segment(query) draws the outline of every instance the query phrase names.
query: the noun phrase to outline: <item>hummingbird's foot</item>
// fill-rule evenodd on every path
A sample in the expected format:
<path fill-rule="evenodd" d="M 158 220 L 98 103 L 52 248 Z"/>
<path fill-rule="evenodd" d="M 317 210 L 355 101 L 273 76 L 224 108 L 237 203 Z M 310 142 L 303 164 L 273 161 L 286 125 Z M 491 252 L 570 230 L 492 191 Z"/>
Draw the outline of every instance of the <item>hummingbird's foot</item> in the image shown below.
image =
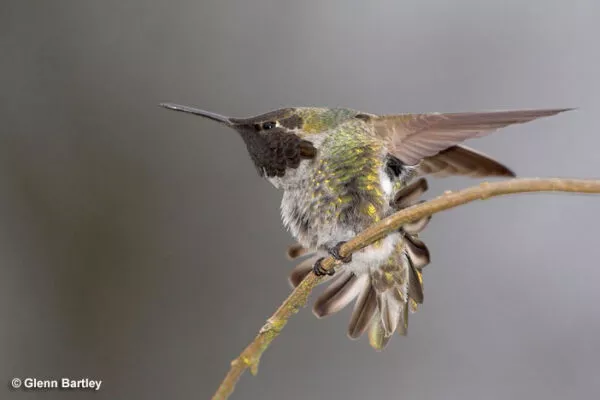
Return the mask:
<path fill-rule="evenodd" d="M 326 275 L 331 276 L 335 274 L 335 272 L 334 268 L 327 270 L 322 267 L 322 261 L 326 258 L 322 257 L 317 260 L 313 266 L 313 273 L 317 276 L 321 276 Z"/>
<path fill-rule="evenodd" d="M 336 260 L 341 262 L 345 264 L 352 261 L 352 256 L 351 254 L 344 257 L 340 255 L 339 251 L 341 247 L 347 241 L 341 241 L 331 248 L 327 249 L 328 253 Z M 322 267 L 322 261 L 326 258 L 322 257 L 323 258 L 318 259 L 313 266 L 313 271 L 316 276 L 321 276 L 326 275 L 331 276 L 335 274 L 334 268 L 327 270 Z"/>
<path fill-rule="evenodd" d="M 330 249 L 329 250 L 329 254 L 335 259 L 345 264 L 350 263 L 352 260 L 352 255 L 350 254 L 344 257 L 342 257 L 339 253 L 339 251 L 342 245 L 346 243 L 346 241 L 339 241 L 335 246 Z"/>

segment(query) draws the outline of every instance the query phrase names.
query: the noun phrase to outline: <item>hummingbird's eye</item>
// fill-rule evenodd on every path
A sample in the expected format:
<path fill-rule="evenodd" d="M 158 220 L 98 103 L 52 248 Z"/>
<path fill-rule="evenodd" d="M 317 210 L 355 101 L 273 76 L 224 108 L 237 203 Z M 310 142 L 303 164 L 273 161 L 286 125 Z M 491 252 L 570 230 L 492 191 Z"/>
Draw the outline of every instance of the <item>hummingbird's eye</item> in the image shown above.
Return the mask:
<path fill-rule="evenodd" d="M 265 121 L 262 125 L 262 129 L 264 130 L 268 130 L 272 129 L 276 127 L 276 122 L 270 121 L 266 122 Z"/>

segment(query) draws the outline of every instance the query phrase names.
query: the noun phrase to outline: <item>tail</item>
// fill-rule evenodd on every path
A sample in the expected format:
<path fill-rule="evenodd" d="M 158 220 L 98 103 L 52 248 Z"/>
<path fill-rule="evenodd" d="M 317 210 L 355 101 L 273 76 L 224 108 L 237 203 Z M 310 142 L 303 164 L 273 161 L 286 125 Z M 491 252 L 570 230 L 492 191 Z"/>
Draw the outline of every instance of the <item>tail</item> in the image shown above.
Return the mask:
<path fill-rule="evenodd" d="M 423 302 L 423 287 L 422 270 L 430 261 L 430 254 L 425 244 L 417 236 L 426 226 L 431 217 L 427 217 L 405 225 L 400 230 L 403 238 L 396 244 L 396 249 L 387 261 L 377 268 L 358 276 L 351 272 L 342 268 L 335 276 L 329 277 L 322 282 L 332 282 L 317 299 L 313 306 L 313 313 L 320 318 L 334 314 L 356 299 L 348 330 L 348 336 L 352 339 L 358 339 L 367 329 L 371 346 L 378 350 L 382 350 L 396 330 L 402 335 L 407 334 L 409 313 L 416 312 L 418 305 Z M 420 179 L 398 192 L 394 199 L 394 204 L 397 209 L 405 208 L 416 203 L 418 198 L 428 189 L 425 179 Z M 312 255 L 294 268 L 290 275 L 290 282 L 295 288 L 311 271 L 317 256 Z M 287 253 L 290 257 L 306 255 L 309 253 L 296 245 Z"/>

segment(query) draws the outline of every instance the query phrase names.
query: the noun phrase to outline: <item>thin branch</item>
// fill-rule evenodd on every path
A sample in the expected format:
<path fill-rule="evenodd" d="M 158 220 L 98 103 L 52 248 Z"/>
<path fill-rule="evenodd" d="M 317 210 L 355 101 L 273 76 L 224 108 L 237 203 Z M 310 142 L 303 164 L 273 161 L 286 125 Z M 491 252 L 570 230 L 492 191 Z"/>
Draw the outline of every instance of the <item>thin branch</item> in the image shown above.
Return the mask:
<path fill-rule="evenodd" d="M 446 192 L 441 196 L 429 201 L 401 210 L 373 225 L 340 247 L 340 255 L 344 257 L 369 245 L 391 233 L 407 223 L 435 213 L 477 200 L 484 200 L 492 197 L 510 194 L 534 192 L 570 192 L 596 194 L 600 194 L 600 181 L 594 180 L 566 179 L 551 178 L 553 179 L 515 179 L 506 181 L 490 183 L 485 182 L 477 186 L 456 192 Z M 311 291 L 323 278 L 318 277 L 311 273 L 298 285 L 262 328 L 257 336 L 231 364 L 231 368 L 215 394 L 213 400 L 226 400 L 234 390 L 236 384 L 243 372 L 249 368 L 252 374 L 256 375 L 260 358 L 273 340 L 278 336 L 290 317 L 306 304 Z M 332 268 L 336 262 L 331 256 L 323 261 L 322 266 L 326 269 Z"/>

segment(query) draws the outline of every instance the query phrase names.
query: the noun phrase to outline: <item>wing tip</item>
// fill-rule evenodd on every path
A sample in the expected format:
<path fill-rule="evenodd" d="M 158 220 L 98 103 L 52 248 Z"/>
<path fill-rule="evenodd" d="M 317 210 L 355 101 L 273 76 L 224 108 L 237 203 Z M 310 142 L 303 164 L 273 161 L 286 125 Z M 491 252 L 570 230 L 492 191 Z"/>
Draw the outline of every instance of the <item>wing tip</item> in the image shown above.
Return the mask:
<path fill-rule="evenodd" d="M 504 177 L 513 178 L 517 177 L 517 174 L 512 170 L 507 167 L 503 166 L 503 169 L 497 173 L 499 174 L 495 175 L 499 177 Z"/>
<path fill-rule="evenodd" d="M 571 107 L 567 108 L 563 108 L 551 109 L 546 110 L 548 111 L 548 115 L 556 115 L 562 113 L 571 111 L 575 111 L 579 109 L 578 107 Z"/>

